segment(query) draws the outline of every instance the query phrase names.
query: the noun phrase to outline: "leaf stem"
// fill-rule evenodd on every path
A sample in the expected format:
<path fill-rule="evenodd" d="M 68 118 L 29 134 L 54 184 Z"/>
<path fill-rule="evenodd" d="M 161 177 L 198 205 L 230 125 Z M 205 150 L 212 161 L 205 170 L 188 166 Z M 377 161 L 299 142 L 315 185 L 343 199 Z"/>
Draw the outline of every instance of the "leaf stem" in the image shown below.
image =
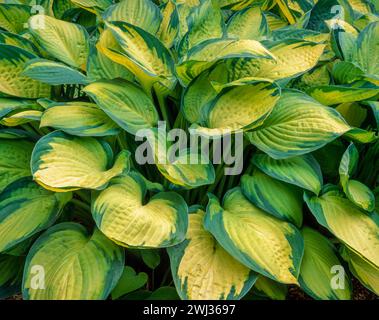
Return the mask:
<path fill-rule="evenodd" d="M 83 190 L 78 190 L 74 192 L 76 193 L 75 194 L 79 196 L 82 200 L 89 204 L 91 204 L 91 196 L 86 194 L 87 193 Z"/>
<path fill-rule="evenodd" d="M 83 202 L 75 198 L 72 198 L 70 202 L 82 209 L 86 211 L 87 212 L 91 212 L 91 208 L 90 205 Z"/>

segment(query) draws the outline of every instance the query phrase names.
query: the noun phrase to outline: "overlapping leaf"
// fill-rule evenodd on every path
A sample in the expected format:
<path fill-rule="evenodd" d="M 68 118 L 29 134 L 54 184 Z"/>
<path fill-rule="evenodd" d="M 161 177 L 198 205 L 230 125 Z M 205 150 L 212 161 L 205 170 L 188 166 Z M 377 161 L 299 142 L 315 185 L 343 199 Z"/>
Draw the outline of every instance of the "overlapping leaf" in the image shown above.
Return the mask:
<path fill-rule="evenodd" d="M 129 153 L 123 150 L 115 159 L 110 145 L 101 140 L 91 137 L 77 137 L 69 135 L 60 131 L 55 131 L 39 140 L 34 149 L 31 159 L 31 165 L 33 177 L 36 181 L 48 189 L 62 192 L 81 188 L 96 189 L 104 189 L 112 178 L 128 171 L 129 169 Z"/>
<path fill-rule="evenodd" d="M 175 284 L 182 299 L 197 300 L 232 299 L 238 299 L 245 295 L 257 279 L 257 275 L 248 268 L 230 256 L 208 231 L 204 229 L 203 223 L 205 212 L 200 209 L 189 215 L 189 228 L 186 236 L 186 240 L 179 245 L 168 249 Z"/>
<path fill-rule="evenodd" d="M 211 196 L 207 209 L 207 214 L 205 218 L 205 228 L 211 232 L 222 246 L 236 259 L 250 268 L 266 276 L 283 283 L 291 283 L 296 284 L 300 269 L 300 265 L 304 250 L 302 237 L 299 231 L 291 224 L 282 221 L 266 213 L 249 202 L 243 195 L 240 189 L 236 188 L 228 192 L 225 196 L 222 207 L 214 196 Z"/>

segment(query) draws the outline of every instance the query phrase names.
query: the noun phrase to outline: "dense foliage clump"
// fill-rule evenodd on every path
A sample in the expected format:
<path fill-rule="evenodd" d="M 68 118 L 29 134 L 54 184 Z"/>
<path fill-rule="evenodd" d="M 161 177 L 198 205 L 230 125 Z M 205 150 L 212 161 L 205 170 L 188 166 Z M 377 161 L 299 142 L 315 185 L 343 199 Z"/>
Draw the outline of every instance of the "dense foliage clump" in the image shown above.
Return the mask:
<path fill-rule="evenodd" d="M 379 295 L 379 140 L 379 2 L 375 0 L 86 0 L 0 0 L 0 298 L 22 293 L 23 299 L 253 299 L 260 298 L 285 299 L 289 286 L 297 286 L 314 299 L 351 299 L 353 277 L 374 293 Z"/>

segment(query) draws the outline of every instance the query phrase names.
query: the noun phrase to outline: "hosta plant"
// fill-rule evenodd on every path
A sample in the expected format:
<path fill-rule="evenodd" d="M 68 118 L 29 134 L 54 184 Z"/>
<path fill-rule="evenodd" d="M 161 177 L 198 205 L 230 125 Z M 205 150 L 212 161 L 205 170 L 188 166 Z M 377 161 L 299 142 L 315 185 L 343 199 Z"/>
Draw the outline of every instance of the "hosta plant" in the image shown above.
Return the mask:
<path fill-rule="evenodd" d="M 75 0 L 0 0 L 0 298 L 22 293 L 23 299 L 285 299 L 288 287 L 298 287 L 313 299 L 351 299 L 353 277 L 374 294 L 379 295 L 379 140 L 379 2 L 375 0 Z"/>

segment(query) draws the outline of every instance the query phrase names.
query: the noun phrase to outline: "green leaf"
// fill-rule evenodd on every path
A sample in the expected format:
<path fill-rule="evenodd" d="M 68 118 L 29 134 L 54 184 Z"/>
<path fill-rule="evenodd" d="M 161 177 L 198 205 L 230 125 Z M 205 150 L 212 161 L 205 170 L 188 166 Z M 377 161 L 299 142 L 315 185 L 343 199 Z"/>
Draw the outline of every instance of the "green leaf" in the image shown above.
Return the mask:
<path fill-rule="evenodd" d="M 344 191 L 348 199 L 364 210 L 371 212 L 375 209 L 375 197 L 373 193 L 367 186 L 360 182 L 356 180 L 351 179 L 357 169 L 359 157 L 358 151 L 352 142 L 344 153 L 339 167 L 340 181 Z"/>
<path fill-rule="evenodd" d="M 373 86 L 368 86 L 358 87 L 346 86 L 329 85 L 327 86 L 318 86 L 311 88 L 306 92 L 321 103 L 325 105 L 333 105 L 343 103 L 359 101 L 366 100 L 371 98 L 375 96 L 379 93 L 379 87 Z"/>
<path fill-rule="evenodd" d="M 28 254 L 23 277 L 23 299 L 28 300 L 102 300 L 106 299 L 117 283 L 121 276 L 124 265 L 124 251 L 96 230 L 90 236 L 84 227 L 75 223 L 62 223 L 51 228 L 47 231 L 36 241 Z M 43 289 L 39 280 L 42 273 L 44 277 Z"/>
<path fill-rule="evenodd" d="M 0 98 L 0 119 L 12 113 L 20 111 L 29 109 L 33 109 L 37 107 L 35 102 L 32 100 L 21 99 L 5 98 Z"/>
<path fill-rule="evenodd" d="M 105 188 L 112 178 L 128 172 L 129 168 L 129 159 L 130 153 L 125 150 L 120 153 L 114 161 L 112 149 L 106 142 L 92 137 L 79 137 L 71 136 L 60 131 L 56 131 L 45 136 L 38 141 L 33 151 L 31 162 L 33 177 L 37 182 L 50 190 L 62 192 L 83 188 L 100 190 Z"/>
<path fill-rule="evenodd" d="M 229 20 L 227 26 L 227 31 L 228 37 L 235 37 L 241 39 L 261 40 L 269 34 L 268 24 L 265 16 L 262 11 L 260 7 L 256 6 L 251 6 L 253 7 L 248 7 L 243 10 L 236 12 Z"/>
<path fill-rule="evenodd" d="M 159 119 L 158 113 L 152 100 L 143 90 L 136 85 L 130 82 L 119 80 L 114 80 L 112 81 L 99 81 L 85 87 L 84 90 L 97 104 L 107 115 L 121 127 L 128 132 L 132 134 L 136 134 L 138 130 L 155 127 Z"/>
<path fill-rule="evenodd" d="M 339 167 L 339 173 L 342 186 L 345 186 L 350 177 L 354 174 L 357 168 L 359 159 L 359 154 L 357 149 L 353 143 L 351 143 L 344 153 L 341 160 Z"/>
<path fill-rule="evenodd" d="M 56 62 L 43 59 L 34 59 L 25 64 L 23 75 L 35 80 L 52 85 L 73 84 L 77 84 L 86 85 L 89 81 L 86 76 L 78 71 L 71 68 L 61 63 Z"/>
<path fill-rule="evenodd" d="M 253 175 L 244 175 L 241 179 L 241 189 L 246 198 L 255 205 L 276 217 L 282 220 L 292 223 L 298 227 L 301 227 L 303 218 L 302 208 L 303 204 L 302 193 L 301 189 L 270 177 L 259 170 L 254 170 Z"/>
<path fill-rule="evenodd" d="M 315 299 L 320 300 L 350 300 L 352 294 L 351 289 L 351 285 L 349 277 L 345 274 L 342 280 L 338 283 L 340 286 L 333 288 L 333 278 L 336 277 L 334 269 L 337 266 L 342 266 L 340 259 L 338 258 L 336 250 L 334 246 L 328 239 L 317 232 L 307 227 L 302 230 L 302 234 L 304 238 L 304 243 L 305 247 L 304 254 L 301 266 L 299 279 L 300 287 L 309 295 Z"/>
<path fill-rule="evenodd" d="M 356 62 L 362 69 L 366 74 L 379 75 L 379 55 L 378 51 L 379 31 L 379 22 L 375 22 L 369 24 L 359 35 L 353 52 L 351 58 L 351 62 Z"/>
<path fill-rule="evenodd" d="M 80 25 L 60 20 L 44 15 L 33 15 L 29 21 L 29 30 L 40 46 L 47 51 L 50 56 L 59 60 L 73 67 L 80 69 L 85 70 L 89 51 L 88 42 L 89 35 L 84 27 Z"/>
<path fill-rule="evenodd" d="M 181 56 L 197 45 L 205 41 L 212 39 L 217 39 L 222 38 L 224 31 L 224 24 L 222 12 L 211 0 L 202 0 L 199 6 L 195 7 L 187 18 L 188 32 L 184 36 L 181 41 L 179 45 L 178 51 Z"/>
<path fill-rule="evenodd" d="M 218 1 L 221 8 L 233 10 L 239 10 L 243 9 L 251 4 L 257 0 L 221 0 L 219 1 Z"/>
<path fill-rule="evenodd" d="M 361 80 L 363 78 L 364 72 L 357 66 L 353 63 L 344 61 L 338 61 L 340 62 L 336 62 L 333 66 L 332 73 L 334 79 L 340 84 L 348 84 L 358 80 Z"/>
<path fill-rule="evenodd" d="M 113 290 L 111 294 L 113 301 L 121 297 L 142 287 L 147 283 L 148 279 L 148 275 L 143 272 L 137 274 L 133 268 L 129 266 L 126 266 L 123 271 L 121 277 L 118 282 L 116 286 Z"/>
<path fill-rule="evenodd" d="M 112 80 L 118 78 L 133 81 L 134 76 L 128 69 L 123 66 L 119 64 L 115 63 L 110 59 L 103 53 L 94 46 L 90 48 L 90 53 L 88 58 L 87 67 L 87 76 L 91 81 L 106 80 Z"/>
<path fill-rule="evenodd" d="M 117 135 L 120 131 L 119 127 L 99 108 L 95 104 L 83 102 L 70 102 L 66 103 L 58 103 L 50 105 L 43 113 L 41 118 L 40 127 L 52 127 L 56 129 L 59 129 L 69 134 L 79 136 L 100 136 Z"/>
<path fill-rule="evenodd" d="M 144 161 L 155 164 L 162 175 L 173 184 L 174 189 L 179 187 L 180 188 L 193 189 L 201 186 L 213 184 L 215 180 L 215 172 L 213 164 L 199 151 L 193 148 L 185 149 L 178 143 L 173 144 L 165 133 L 165 129 L 161 128 L 155 129 L 151 129 L 138 135 L 138 141 L 142 141 L 146 138 L 146 141 L 138 147 L 137 151 L 138 161 Z M 146 152 L 147 154 L 146 159 L 142 158 Z"/>
<path fill-rule="evenodd" d="M 322 173 L 327 176 L 334 180 L 337 180 L 339 174 L 338 172 L 341 159 L 345 150 L 345 146 L 341 140 L 336 140 L 321 148 L 312 153 L 312 154 L 320 165 Z"/>
<path fill-rule="evenodd" d="M 242 298 L 250 289 L 257 279 L 257 275 L 248 268 L 236 260 L 227 252 L 224 249 L 209 232 L 204 229 L 203 223 L 205 212 L 200 209 L 189 215 L 189 227 L 185 241 L 174 247 L 167 249 L 169 254 L 174 282 L 180 297 L 187 300 L 234 300 Z"/>
<path fill-rule="evenodd" d="M 375 208 L 375 197 L 372 191 L 364 184 L 356 180 L 349 180 L 346 185 L 345 187 L 345 191 L 346 195 L 349 199 L 351 201 L 358 206 L 364 210 L 368 211 L 369 212 L 373 211 Z"/>
<path fill-rule="evenodd" d="M 326 21 L 335 17 L 342 9 L 337 9 L 341 7 L 332 7 L 339 4 L 339 2 L 335 0 L 318 0 L 315 4 L 311 12 L 309 19 L 308 28 L 312 30 L 315 30 L 324 32 L 328 32 Z M 337 20 L 339 19 L 334 19 Z"/>
<path fill-rule="evenodd" d="M 353 127 L 360 127 L 363 123 L 367 117 L 367 108 L 366 108 L 355 102 L 351 102 L 353 103 L 343 103 L 336 107 L 336 110 L 341 114 L 348 124 L 352 126 Z M 351 134 L 351 129 L 350 132 Z"/>
<path fill-rule="evenodd" d="M 242 65 L 250 62 L 252 63 L 251 68 L 245 67 L 250 74 L 241 76 L 240 78 L 254 76 L 260 68 L 259 64 L 257 65 L 257 58 L 259 63 L 266 59 L 274 60 L 274 58 L 270 52 L 263 46 L 258 41 L 252 40 L 216 39 L 212 39 L 204 42 L 191 49 L 187 54 L 180 59 L 176 69 L 179 78 L 183 85 L 187 86 L 191 80 L 197 77 L 202 72 L 210 68 L 219 61 L 229 61 L 234 66 L 239 60 Z M 264 75 L 262 78 L 266 78 Z"/>
<path fill-rule="evenodd" d="M 27 62 L 38 57 L 34 55 L 34 54 L 17 47 L 9 45 L 0 44 L 0 67 L 2 71 L 0 74 L 0 93 L 17 97 L 34 99 L 42 97 L 50 97 L 50 86 L 34 80 L 22 74 L 24 68 Z"/>
<path fill-rule="evenodd" d="M 214 196 L 210 196 L 205 219 L 205 228 L 211 232 L 226 251 L 239 261 L 251 269 L 260 273 L 274 280 L 288 284 L 296 284 L 300 269 L 300 265 L 303 253 L 303 240 L 299 231 L 293 225 L 278 219 L 251 204 L 243 195 L 238 187 L 227 192 L 224 198 L 222 207 Z"/>
<path fill-rule="evenodd" d="M 141 256 L 143 261 L 149 268 L 154 269 L 158 267 L 161 261 L 160 254 L 158 250 L 146 249 L 145 250 L 141 250 Z"/>
<path fill-rule="evenodd" d="M 356 43 L 359 32 L 352 24 L 347 21 L 340 19 L 331 19 L 324 22 L 327 24 L 328 28 L 331 32 L 331 45 L 337 56 L 341 59 L 348 61 L 350 61 L 353 53 L 354 47 Z M 351 22 L 351 19 L 348 20 Z M 325 1 L 331 1 L 327 0 Z"/>
<path fill-rule="evenodd" d="M 341 252 L 342 250 L 341 256 L 348 262 L 350 270 L 357 279 L 367 288 L 373 292 L 377 295 L 379 295 L 379 269 L 364 259 L 353 251 L 349 249 L 345 246 L 343 246 Z"/>
<path fill-rule="evenodd" d="M 283 159 L 298 155 L 302 155 L 316 150 L 324 146 L 351 129 L 338 112 L 331 108 L 325 107 L 305 94 L 299 91 L 289 90 L 284 90 L 282 94 L 281 98 L 273 111 L 262 126 L 253 131 L 246 134 L 251 143 L 275 159 Z"/>
<path fill-rule="evenodd" d="M 287 295 L 287 286 L 264 276 L 259 276 L 259 277 L 255 284 L 254 283 L 253 291 L 258 295 L 262 295 L 274 300 L 285 300 Z"/>
<path fill-rule="evenodd" d="M 264 154 L 256 154 L 253 158 L 253 163 L 262 171 L 271 177 L 287 183 L 292 184 L 301 188 L 311 191 L 316 194 L 320 192 L 323 182 L 322 172 L 318 163 L 313 156 L 309 155 L 301 156 L 280 160 L 275 160 Z"/>
<path fill-rule="evenodd" d="M 261 60 L 259 64 L 259 70 L 254 76 L 274 80 L 295 77 L 310 70 L 316 65 L 324 51 L 325 47 L 324 44 L 301 40 L 289 39 L 288 40 L 269 42 L 264 42 L 264 44 L 275 58 L 275 60 Z"/>
<path fill-rule="evenodd" d="M 289 24 L 284 19 L 273 13 L 269 11 L 263 12 L 268 24 L 268 26 L 270 31 L 278 30 L 283 28 L 287 26 Z"/>
<path fill-rule="evenodd" d="M 9 127 L 12 127 L 20 125 L 31 122 L 32 121 L 40 121 L 41 115 L 42 115 L 42 111 L 38 110 L 21 110 L 23 111 L 18 111 L 7 117 L 2 119 L 0 122 L 2 124 Z"/>
<path fill-rule="evenodd" d="M 319 85 L 329 85 L 331 81 L 331 78 L 328 70 L 326 65 L 323 66 L 314 68 L 313 70 L 306 73 L 301 76 L 299 80 L 295 83 L 294 88 L 297 89 L 302 90 L 306 90 L 307 88 Z"/>
<path fill-rule="evenodd" d="M 18 140 L 23 139 L 33 139 L 37 140 L 38 139 L 38 135 L 32 132 L 25 131 L 25 130 L 10 128 L 3 128 L 5 129 L 0 129 L 0 139 Z"/>
<path fill-rule="evenodd" d="M 29 178 L 23 178 L 9 185 L 0 195 L 0 253 L 11 248 L 40 231 L 48 228 L 56 221 L 60 214 L 62 209 L 71 198 L 71 193 L 60 194 L 56 194 L 50 191 L 46 190 L 39 186 Z"/>
<path fill-rule="evenodd" d="M 39 233 L 36 233 L 36 234 L 30 237 L 19 243 L 15 246 L 3 252 L 5 254 L 13 256 L 22 257 L 26 256 L 31 246 L 39 235 Z"/>
<path fill-rule="evenodd" d="M 326 228 L 350 248 L 355 252 L 377 266 L 379 266 L 379 216 L 375 212 L 368 214 L 352 204 L 350 201 L 335 194 L 326 194 L 318 198 L 306 195 L 305 200 L 310 210 L 320 224 Z"/>
<path fill-rule="evenodd" d="M 120 53 L 123 58 L 124 65 L 135 74 L 143 87 L 149 90 L 154 83 L 159 82 L 162 86 L 168 90 L 172 90 L 176 83 L 176 79 L 174 75 L 174 63 L 171 54 L 165 46 L 155 37 L 142 29 L 125 22 L 115 21 L 117 22 L 109 22 L 105 25 L 112 33 L 118 44 L 121 49 Z M 112 54 L 108 57 L 112 58 Z"/>
<path fill-rule="evenodd" d="M 23 140 L 1 139 L 0 146 L 0 192 L 6 187 L 10 184 L 19 179 L 26 177 L 31 176 L 30 164 L 30 160 L 34 145 L 33 143 L 27 140 Z"/>
<path fill-rule="evenodd" d="M 171 300 L 179 300 L 179 297 L 177 292 L 175 288 L 173 287 L 160 287 L 151 294 L 146 300 L 166 300 L 164 301 Z"/>
<path fill-rule="evenodd" d="M 31 7 L 27 5 L 20 4 L 4 3 L 0 3 L 0 27 L 10 32 L 15 33 L 19 33 L 25 29 L 25 25 L 31 15 Z"/>
<path fill-rule="evenodd" d="M 171 162 L 167 159 L 162 163 L 158 161 L 157 168 L 164 177 L 175 185 L 189 189 L 197 188 L 201 186 L 213 184 L 215 180 L 215 171 L 212 163 L 207 163 L 205 158 L 199 153 L 194 153 L 189 150 L 185 150 L 175 161 Z M 197 159 L 198 163 L 191 163 L 191 159 Z"/>
<path fill-rule="evenodd" d="M 152 1 L 148 0 L 128 0 L 126 1 L 122 1 L 116 4 L 111 6 L 104 12 L 103 16 L 104 20 L 109 22 L 116 21 L 122 21 L 140 28 L 154 35 L 156 34 L 159 28 L 162 18 L 161 14 L 158 7 Z"/>
<path fill-rule="evenodd" d="M 19 291 L 21 286 L 22 276 L 22 272 L 24 264 L 24 257 L 18 257 L 5 254 L 1 254 L 0 257 L 0 299 L 8 298 Z"/>
<path fill-rule="evenodd" d="M 322 33 L 315 31 L 314 31 L 307 29 L 298 28 L 292 25 L 290 25 L 273 31 L 271 35 L 272 40 L 276 41 L 279 40 L 283 41 L 284 40 L 293 39 L 310 41 L 317 42 L 322 42 L 329 39 L 328 36 Z"/>
<path fill-rule="evenodd" d="M 72 3 L 85 9 L 93 13 L 97 13 L 100 11 L 102 11 L 109 7 L 113 2 L 112 0 L 70 0 Z"/>
<path fill-rule="evenodd" d="M 228 84 L 219 94 L 204 107 L 203 111 L 207 126 L 209 130 L 206 128 L 202 129 L 211 135 L 214 131 L 218 136 L 221 130 L 235 131 L 241 129 L 247 130 L 258 126 L 266 119 L 273 109 L 280 97 L 280 89 L 276 84 L 266 81 L 258 81 L 252 80 L 250 81 L 236 82 Z"/>
<path fill-rule="evenodd" d="M 174 44 L 179 33 L 179 14 L 176 3 L 172 0 L 168 0 L 166 3 L 161 6 L 162 21 L 157 34 L 160 40 L 167 48 L 171 48 Z"/>
<path fill-rule="evenodd" d="M 177 5 L 178 14 L 179 18 L 179 27 L 178 40 L 182 39 L 184 35 L 188 32 L 188 27 L 187 20 L 191 12 L 194 8 L 195 7 L 200 5 L 200 0 L 196 0 L 184 1 L 178 0 L 180 1 L 175 1 Z"/>
<path fill-rule="evenodd" d="M 183 241 L 188 224 L 187 220 L 188 208 L 186 203 L 181 196 L 173 192 L 161 192 L 152 197 L 149 202 L 145 202 L 146 194 L 146 186 L 143 180 L 136 174 L 132 174 L 113 179 L 105 190 L 97 194 L 92 204 L 92 214 L 99 229 L 109 238 L 123 246 L 141 248 L 156 248 L 172 246 Z"/>
<path fill-rule="evenodd" d="M 204 114 L 203 110 L 207 104 L 211 101 L 217 96 L 218 92 L 214 88 L 211 82 L 213 78 L 211 75 L 218 72 L 216 70 L 213 74 L 212 70 L 205 70 L 201 74 L 191 81 L 183 93 L 181 104 L 181 110 L 185 118 L 191 123 L 198 123 L 202 121 L 202 117 Z"/>
<path fill-rule="evenodd" d="M 346 138 L 351 141 L 365 144 L 374 142 L 378 140 L 378 137 L 375 131 L 368 131 L 363 129 L 357 128 L 353 128 L 344 134 L 344 138 Z"/>
<path fill-rule="evenodd" d="M 0 43 L 13 46 L 18 47 L 27 51 L 38 54 L 39 53 L 37 48 L 32 41 L 29 40 L 25 37 L 12 33 L 0 30 Z"/>

